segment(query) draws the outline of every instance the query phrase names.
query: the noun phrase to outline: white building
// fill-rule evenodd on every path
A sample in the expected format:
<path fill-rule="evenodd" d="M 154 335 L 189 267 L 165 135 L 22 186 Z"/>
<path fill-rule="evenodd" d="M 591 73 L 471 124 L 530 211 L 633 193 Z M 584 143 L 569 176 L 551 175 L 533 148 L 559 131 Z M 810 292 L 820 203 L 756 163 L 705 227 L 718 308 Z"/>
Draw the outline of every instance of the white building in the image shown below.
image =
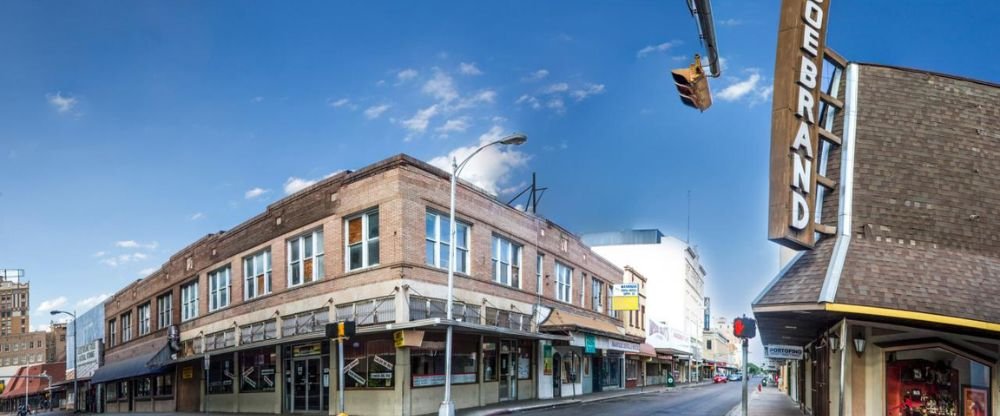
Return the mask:
<path fill-rule="evenodd" d="M 647 343 L 652 345 L 660 352 L 675 355 L 675 371 L 680 382 L 697 379 L 698 366 L 702 358 L 704 315 L 704 284 L 706 273 L 700 262 L 696 250 L 683 241 L 663 234 L 659 230 L 649 229 L 599 233 L 584 235 L 583 240 L 595 252 L 621 267 L 628 265 L 642 271 L 647 280 Z"/>

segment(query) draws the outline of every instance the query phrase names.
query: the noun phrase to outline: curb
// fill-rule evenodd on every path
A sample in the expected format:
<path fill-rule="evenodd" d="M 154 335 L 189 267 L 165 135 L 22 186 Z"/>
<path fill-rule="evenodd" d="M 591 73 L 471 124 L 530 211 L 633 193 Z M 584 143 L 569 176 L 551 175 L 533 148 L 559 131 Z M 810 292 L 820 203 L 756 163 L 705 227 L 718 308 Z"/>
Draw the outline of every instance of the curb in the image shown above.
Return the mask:
<path fill-rule="evenodd" d="M 698 386 L 696 385 L 688 385 L 680 387 L 676 387 L 672 389 L 664 388 L 653 390 L 627 392 L 623 394 L 605 397 L 600 397 L 580 399 L 570 399 L 562 401 L 549 403 L 541 403 L 534 405 L 504 409 L 498 409 L 492 412 L 482 414 L 482 416 L 487 416 L 504 415 L 528 411 L 543 409 L 550 409 L 569 406 L 576 404 L 584 404 L 593 403 L 644 394 L 660 393 L 674 391 L 673 389 L 680 389 Z"/>

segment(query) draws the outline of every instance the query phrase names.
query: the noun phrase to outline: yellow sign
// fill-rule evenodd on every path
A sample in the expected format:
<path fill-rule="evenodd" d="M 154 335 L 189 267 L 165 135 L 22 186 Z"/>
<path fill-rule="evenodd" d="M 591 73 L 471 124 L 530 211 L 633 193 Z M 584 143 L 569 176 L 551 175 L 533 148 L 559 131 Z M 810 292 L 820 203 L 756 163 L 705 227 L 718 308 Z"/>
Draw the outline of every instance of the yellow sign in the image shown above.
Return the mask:
<path fill-rule="evenodd" d="M 420 347 L 423 341 L 424 331 L 410 330 L 401 330 L 393 332 L 395 348 L 412 347 Z"/>
<path fill-rule="evenodd" d="M 182 379 L 189 380 L 189 379 L 193 379 L 194 375 L 194 370 L 192 366 L 186 366 L 182 368 Z"/>
<path fill-rule="evenodd" d="M 394 337 L 394 344 L 396 348 L 400 348 L 404 346 L 405 339 L 403 331 L 399 330 L 401 331 L 395 331 L 393 335 Z"/>
<path fill-rule="evenodd" d="M 612 310 L 619 311 L 632 311 L 639 310 L 639 296 L 612 296 Z"/>

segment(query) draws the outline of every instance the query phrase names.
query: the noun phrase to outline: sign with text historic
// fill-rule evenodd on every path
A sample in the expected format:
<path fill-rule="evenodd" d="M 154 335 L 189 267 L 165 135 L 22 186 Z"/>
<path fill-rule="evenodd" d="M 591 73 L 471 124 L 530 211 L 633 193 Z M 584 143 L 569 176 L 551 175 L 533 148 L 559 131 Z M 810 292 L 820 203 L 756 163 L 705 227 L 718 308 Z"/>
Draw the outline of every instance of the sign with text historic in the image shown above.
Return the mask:
<path fill-rule="evenodd" d="M 769 238 L 773 241 L 796 250 L 811 249 L 815 242 L 815 213 L 819 141 L 820 105 L 827 20 L 830 0 L 782 0 L 774 78 L 770 161 Z"/>

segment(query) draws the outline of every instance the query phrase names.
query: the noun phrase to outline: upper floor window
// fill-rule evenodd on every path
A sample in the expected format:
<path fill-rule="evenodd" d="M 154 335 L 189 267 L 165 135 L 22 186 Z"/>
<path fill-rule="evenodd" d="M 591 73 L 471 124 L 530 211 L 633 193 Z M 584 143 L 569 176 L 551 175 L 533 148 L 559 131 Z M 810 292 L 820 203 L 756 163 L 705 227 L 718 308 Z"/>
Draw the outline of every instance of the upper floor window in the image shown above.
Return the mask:
<path fill-rule="evenodd" d="M 555 265 L 556 277 L 556 296 L 557 300 L 568 303 L 572 301 L 571 297 L 572 283 L 572 274 L 573 270 L 571 268 L 556 261 Z"/>
<path fill-rule="evenodd" d="M 117 344 L 117 324 L 116 319 L 112 319 L 108 321 L 109 334 L 109 346 L 112 347 Z M 5 347 L 5 352 L 7 349 Z"/>
<path fill-rule="evenodd" d="M 131 312 L 126 312 L 120 316 L 121 326 L 121 330 L 122 342 L 129 342 L 132 338 L 132 329 Z"/>
<path fill-rule="evenodd" d="M 512 242 L 500 236 L 493 235 L 492 252 L 493 280 L 499 283 L 517 288 L 521 286 L 520 282 L 521 276 L 521 256 L 522 246 Z"/>
<path fill-rule="evenodd" d="M 151 332 L 151 306 L 149 302 L 138 307 L 138 330 L 139 336 L 145 335 Z"/>
<path fill-rule="evenodd" d="M 158 324 L 157 328 L 160 329 L 166 328 L 172 325 L 172 291 L 158 297 L 157 300 Z"/>
<path fill-rule="evenodd" d="M 430 265 L 441 268 L 449 268 L 449 263 L 450 238 L 452 233 L 449 217 L 429 210 L 425 216 L 426 242 L 426 262 Z M 456 258 L 455 271 L 468 274 L 469 238 L 469 225 L 458 221 L 455 231 L 457 244 L 456 249 Z"/>
<path fill-rule="evenodd" d="M 323 231 L 319 229 L 288 241 L 288 283 L 290 287 L 319 280 L 324 275 L 323 262 L 324 251 L 323 238 Z M 266 283 L 268 292 L 270 284 Z M 270 267 L 268 264 L 267 269 L 269 274 Z M 265 280 L 269 282 L 269 277 Z"/>
<path fill-rule="evenodd" d="M 536 254 L 536 293 L 541 294 L 543 293 L 544 275 L 544 254 Z"/>
<path fill-rule="evenodd" d="M 599 313 L 603 312 L 604 285 L 602 281 L 596 278 L 592 278 L 592 309 Z"/>
<path fill-rule="evenodd" d="M 271 289 L 271 255 L 270 250 L 265 250 L 244 258 L 244 265 L 243 269 L 244 279 L 244 299 L 249 300 L 270 293 Z"/>
<path fill-rule="evenodd" d="M 208 274 L 209 290 L 209 313 L 222 308 L 227 307 L 230 303 L 231 277 L 231 267 L 227 265 Z"/>
<path fill-rule="evenodd" d="M 348 271 L 379 265 L 379 214 L 376 209 L 365 213 L 345 219 L 345 256 L 348 260 L 346 264 Z"/>
<path fill-rule="evenodd" d="M 198 287 L 198 281 L 194 281 L 181 287 L 181 297 L 182 321 L 193 319 L 199 316 L 199 300 L 198 296 L 199 292 Z"/>
<path fill-rule="evenodd" d="M 613 310 L 612 306 L 613 296 L 613 292 L 610 283 L 607 292 L 606 290 L 607 307 L 607 311 L 608 315 L 612 317 L 617 319 L 619 316 L 618 311 Z"/>

